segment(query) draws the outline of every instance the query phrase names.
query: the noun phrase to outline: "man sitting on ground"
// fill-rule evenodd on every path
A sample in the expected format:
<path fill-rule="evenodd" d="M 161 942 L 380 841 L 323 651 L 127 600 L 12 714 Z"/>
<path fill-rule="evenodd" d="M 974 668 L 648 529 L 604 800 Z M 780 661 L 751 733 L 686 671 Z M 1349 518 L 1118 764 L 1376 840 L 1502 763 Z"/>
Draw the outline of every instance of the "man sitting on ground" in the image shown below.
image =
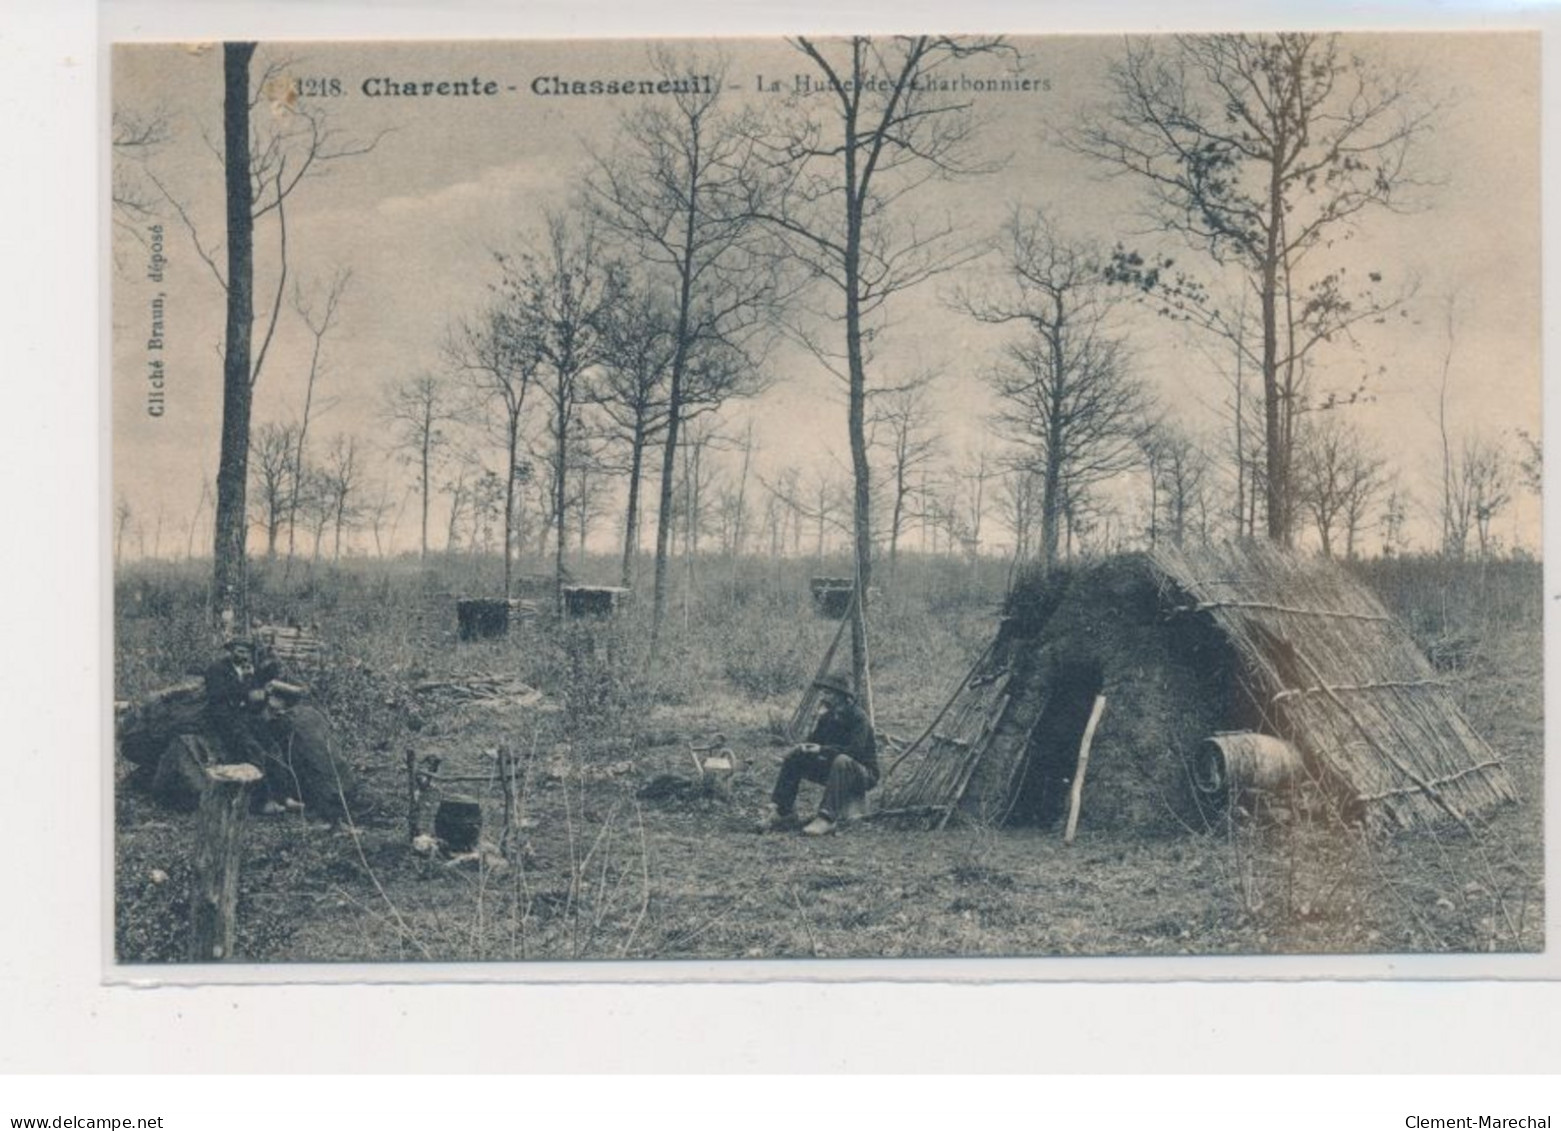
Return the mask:
<path fill-rule="evenodd" d="M 874 734 L 866 713 L 859 707 L 851 690 L 839 679 L 827 676 L 814 685 L 821 693 L 822 709 L 806 742 L 793 749 L 784 760 L 772 795 L 773 807 L 763 825 L 766 830 L 796 827 L 795 804 L 801 782 L 806 780 L 826 787 L 816 817 L 801 831 L 814 836 L 831 833 L 851 802 L 862 797 L 878 783 L 879 773 Z"/>

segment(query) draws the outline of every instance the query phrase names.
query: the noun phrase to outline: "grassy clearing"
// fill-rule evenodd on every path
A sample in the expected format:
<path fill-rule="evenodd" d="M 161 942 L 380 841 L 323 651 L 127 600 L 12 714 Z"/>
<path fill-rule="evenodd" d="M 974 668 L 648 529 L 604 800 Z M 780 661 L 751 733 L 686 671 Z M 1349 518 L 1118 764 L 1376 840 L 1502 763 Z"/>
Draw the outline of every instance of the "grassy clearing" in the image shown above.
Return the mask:
<path fill-rule="evenodd" d="M 461 645 L 454 636 L 454 595 L 480 591 L 497 564 L 462 559 L 425 572 L 415 562 L 365 563 L 282 576 L 262 565 L 254 582 L 260 616 L 318 624 L 329 649 L 326 670 L 314 685 L 375 808 L 345 833 L 297 814 L 251 822 L 240 899 L 239 956 L 252 961 L 875 957 L 969 955 L 1292 953 L 1537 950 L 1542 948 L 1542 706 L 1538 564 L 1373 563 L 1366 577 L 1453 672 L 1470 721 L 1508 759 L 1525 802 L 1498 812 L 1472 834 L 1444 829 L 1377 840 L 1338 822 L 1290 817 L 1167 836 L 1090 826 L 1088 794 L 1078 843 L 1064 848 L 1058 829 L 902 829 L 867 821 L 821 841 L 753 832 L 783 749 L 776 737 L 836 626 L 811 615 L 806 575 L 839 571 L 840 563 L 712 563 L 674 596 L 664 656 L 646 663 L 646 608 L 634 608 L 608 633 L 542 618 L 497 641 Z M 992 631 L 1005 580 L 1004 564 L 907 559 L 875 608 L 873 666 L 880 727 L 907 738 L 924 726 Z M 411 854 L 406 843 L 403 752 L 438 753 L 453 772 L 491 775 L 499 743 L 520 755 L 519 838 L 507 864 L 453 866 Z M 123 787 L 116 791 L 116 949 L 122 962 L 182 959 L 192 822 Z M 116 590 L 116 696 L 130 699 L 200 668 L 210 653 L 202 618 L 205 570 L 198 564 L 129 566 Z M 477 673 L 516 677 L 547 693 L 543 709 L 457 702 L 416 691 L 420 682 Z M 741 762 L 731 803 L 698 795 L 686 741 L 722 731 Z M 497 836 L 500 798 L 479 785 L 488 829 Z"/>

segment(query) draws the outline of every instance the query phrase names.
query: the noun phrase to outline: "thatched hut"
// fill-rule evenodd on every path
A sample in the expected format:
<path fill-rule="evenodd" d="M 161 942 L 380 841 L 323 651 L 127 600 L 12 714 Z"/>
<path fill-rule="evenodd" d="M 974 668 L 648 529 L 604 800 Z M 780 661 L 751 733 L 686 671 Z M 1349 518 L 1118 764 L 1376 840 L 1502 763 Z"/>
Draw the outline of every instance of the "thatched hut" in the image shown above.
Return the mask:
<path fill-rule="evenodd" d="M 1263 751 L 1262 743 L 1208 742 L 1229 731 L 1271 736 L 1289 743 L 1309 785 L 1338 812 L 1376 824 L 1410 826 L 1445 819 L 1460 821 L 1516 796 L 1501 760 L 1472 729 L 1411 638 L 1374 596 L 1331 561 L 1294 555 L 1264 542 L 1132 555 L 1020 579 L 1005 606 L 998 635 L 959 687 L 941 717 L 885 787 L 883 810 L 1008 823 L 1051 823 L 1064 813 L 1083 731 L 1097 695 L 1105 699 L 1082 794 L 1085 825 L 1166 831 L 1204 827 L 1211 816 L 1198 765 L 1199 750 Z"/>

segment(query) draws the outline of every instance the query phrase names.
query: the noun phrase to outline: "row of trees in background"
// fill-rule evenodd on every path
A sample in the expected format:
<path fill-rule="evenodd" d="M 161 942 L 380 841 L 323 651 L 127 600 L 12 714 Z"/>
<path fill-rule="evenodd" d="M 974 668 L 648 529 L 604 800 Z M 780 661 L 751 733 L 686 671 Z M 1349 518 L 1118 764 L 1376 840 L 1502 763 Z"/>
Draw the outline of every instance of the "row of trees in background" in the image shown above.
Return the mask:
<path fill-rule="evenodd" d="M 276 69 L 250 76 L 252 45 L 225 46 L 226 269 L 219 269 L 187 212 L 163 189 L 227 297 L 222 448 L 213 502 L 217 611 L 242 609 L 245 550 L 253 526 L 270 557 L 335 556 L 358 530 L 383 554 L 412 506 L 421 552 L 499 552 L 508 594 L 520 556 L 548 542 L 558 582 L 619 503 L 620 582 L 635 586 L 648 512 L 653 518 L 652 622 L 660 630 L 673 554 L 817 554 L 846 543 L 864 592 L 882 555 L 892 575 L 913 531 L 920 551 L 980 553 L 1003 527 L 1015 554 L 1050 562 L 1089 550 L 1257 533 L 1287 543 L 1309 530 L 1323 553 L 1356 556 L 1374 532 L 1384 553 L 1402 550 L 1411 503 L 1396 475 L 1348 417 L 1366 387 L 1323 393 L 1308 387 L 1325 350 L 1404 313 L 1409 288 L 1386 294 L 1381 270 L 1356 280 L 1329 258 L 1370 212 L 1401 208 L 1421 182 L 1411 158 L 1434 113 L 1407 83 L 1346 52 L 1335 37 L 1300 34 L 1131 41 L 1109 75 L 1110 98 L 1062 144 L 1143 188 L 1144 213 L 1162 239 L 1141 250 L 1078 239 L 1053 214 L 1016 208 L 989 242 L 916 204 L 926 185 L 994 172 L 975 147 L 977 121 L 967 100 L 939 93 L 939 75 L 976 57 L 1015 58 L 1003 40 L 908 37 L 793 43 L 823 93 L 770 116 L 726 105 L 720 64 L 655 50 L 651 61 L 676 91 L 626 114 L 611 146 L 589 155 L 588 190 L 517 248 L 494 253 L 487 302 L 451 320 L 439 370 L 405 377 L 384 393 L 379 455 L 395 453 L 411 475 L 410 491 L 366 478 L 367 443 L 347 434 L 309 445 L 326 397 L 327 352 L 351 273 L 310 288 L 290 278 L 285 205 L 307 172 L 375 145 L 336 139 L 316 110 L 295 107 L 258 125 L 249 114 Z M 890 374 L 876 356 L 895 299 L 985 255 L 999 267 L 943 296 L 949 306 L 1005 338 L 983 375 L 997 397 L 996 446 L 954 453 L 938 416 L 937 374 Z M 802 347 L 840 382 L 848 463 L 758 476 L 753 436 L 720 424 L 722 406 L 765 390 L 780 341 Z M 1539 444 L 1520 435 L 1517 459 L 1485 436 L 1453 437 L 1444 420 L 1440 520 L 1444 552 L 1488 554 L 1518 486 L 1539 487 Z M 1222 434 L 1194 432 L 1154 399 L 1128 335 L 1132 309 L 1145 306 L 1201 335 L 1226 375 Z M 303 402 L 293 421 L 250 427 L 250 399 L 288 296 L 311 344 Z M 273 220 L 276 246 L 262 318 L 255 315 L 254 229 Z M 859 678 L 865 663 L 865 600 L 852 633 Z M 116 206 L 147 207 L 115 177 Z M 116 516 L 116 551 L 133 519 L 127 503 Z M 148 144 L 126 118 L 126 146 Z M 676 81 L 692 72 L 716 75 L 711 84 Z"/>

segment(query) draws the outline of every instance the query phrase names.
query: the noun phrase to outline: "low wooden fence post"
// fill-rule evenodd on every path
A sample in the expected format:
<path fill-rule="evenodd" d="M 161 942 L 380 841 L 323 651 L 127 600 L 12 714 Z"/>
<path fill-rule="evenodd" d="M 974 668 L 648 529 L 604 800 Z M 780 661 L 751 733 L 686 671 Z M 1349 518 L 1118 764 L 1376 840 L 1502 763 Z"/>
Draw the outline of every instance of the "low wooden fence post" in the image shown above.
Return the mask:
<path fill-rule="evenodd" d="M 197 816 L 191 897 L 190 959 L 195 962 L 225 961 L 232 957 L 235 931 L 235 917 L 243 828 L 248 813 L 250 788 L 264 778 L 262 772 L 251 764 L 218 765 L 208 769 Z"/>

